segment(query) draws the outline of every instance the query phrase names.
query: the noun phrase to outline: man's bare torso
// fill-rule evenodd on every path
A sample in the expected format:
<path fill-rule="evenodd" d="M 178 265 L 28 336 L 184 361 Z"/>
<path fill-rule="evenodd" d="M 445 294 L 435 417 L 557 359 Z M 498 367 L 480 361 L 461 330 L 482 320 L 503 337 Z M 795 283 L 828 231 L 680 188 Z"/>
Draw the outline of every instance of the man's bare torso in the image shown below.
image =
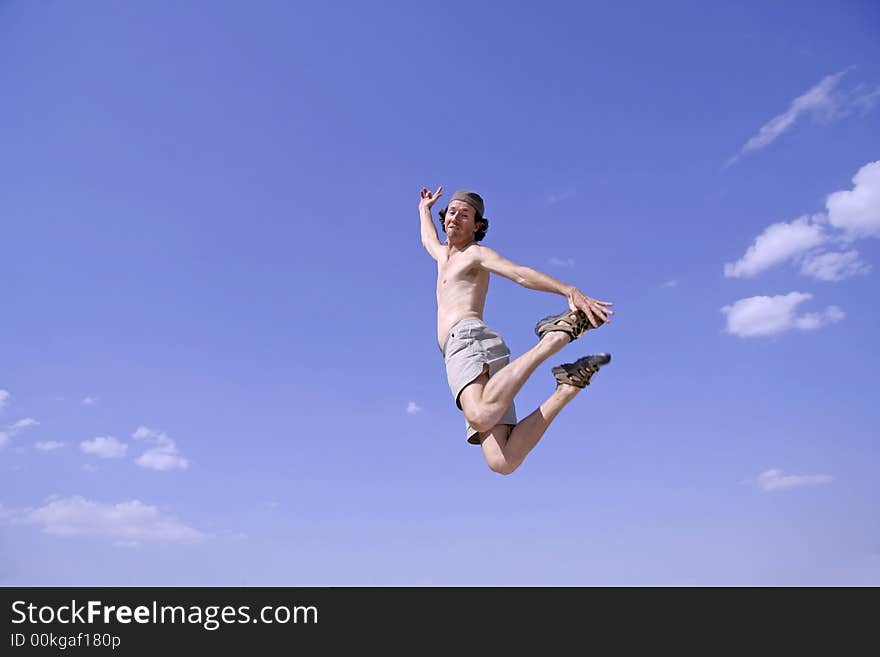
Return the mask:
<path fill-rule="evenodd" d="M 467 318 L 482 318 L 488 289 L 490 273 L 479 265 L 478 253 L 480 246 L 472 244 L 462 251 L 447 252 L 447 257 L 438 259 L 437 300 L 438 311 L 437 320 L 437 330 L 438 342 L 441 348 L 451 328 L 461 320 Z"/>

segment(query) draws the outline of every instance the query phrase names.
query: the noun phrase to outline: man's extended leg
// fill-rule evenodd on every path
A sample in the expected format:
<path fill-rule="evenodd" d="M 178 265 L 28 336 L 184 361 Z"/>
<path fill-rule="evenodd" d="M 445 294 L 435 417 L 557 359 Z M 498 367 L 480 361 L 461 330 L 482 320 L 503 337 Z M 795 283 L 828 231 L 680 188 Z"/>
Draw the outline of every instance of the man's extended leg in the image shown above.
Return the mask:
<path fill-rule="evenodd" d="M 561 332 L 554 331 L 546 334 L 537 345 L 504 367 L 490 378 L 484 373 L 460 393 L 459 402 L 470 425 L 481 432 L 490 430 L 496 425 L 523 385 L 539 365 L 562 349 L 570 341 L 568 336 Z"/>
<path fill-rule="evenodd" d="M 538 442 L 561 409 L 575 397 L 581 389 L 573 385 L 561 384 L 551 396 L 532 413 L 517 424 L 513 429 L 508 425 L 497 425 L 485 433 L 480 433 L 480 442 L 486 462 L 493 471 L 506 475 L 512 473 L 523 461 L 527 455 Z"/>

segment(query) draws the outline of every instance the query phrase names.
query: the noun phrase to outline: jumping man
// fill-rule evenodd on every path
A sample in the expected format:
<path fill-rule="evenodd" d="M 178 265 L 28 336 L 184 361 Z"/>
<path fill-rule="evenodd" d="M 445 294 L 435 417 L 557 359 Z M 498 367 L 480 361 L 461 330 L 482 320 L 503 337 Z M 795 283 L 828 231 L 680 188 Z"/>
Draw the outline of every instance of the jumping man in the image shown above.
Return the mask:
<path fill-rule="evenodd" d="M 557 384 L 555 392 L 531 414 L 517 423 L 513 398 L 539 365 L 591 328 L 597 328 L 610 320 L 612 303 L 594 299 L 585 295 L 577 288 L 531 268 L 515 264 L 491 249 L 477 244 L 486 234 L 489 222 L 484 216 L 484 202 L 480 195 L 468 190 L 456 191 L 447 207 L 439 212 L 441 224 L 447 236 L 445 245 L 439 241 L 431 209 L 442 194 L 442 185 L 433 194 L 425 187 L 420 192 L 421 243 L 438 264 L 437 295 L 438 314 L 437 337 L 446 365 L 448 380 L 453 397 L 465 416 L 468 442 L 481 445 L 488 467 L 499 474 L 510 474 L 517 468 L 540 439 L 557 414 L 586 386 L 601 366 L 610 362 L 610 354 L 596 354 L 552 368 Z M 535 328 L 539 343 L 514 361 L 509 361 L 510 352 L 501 337 L 482 321 L 490 274 L 498 274 L 530 289 L 560 294 L 568 299 L 569 310 L 540 320 Z"/>

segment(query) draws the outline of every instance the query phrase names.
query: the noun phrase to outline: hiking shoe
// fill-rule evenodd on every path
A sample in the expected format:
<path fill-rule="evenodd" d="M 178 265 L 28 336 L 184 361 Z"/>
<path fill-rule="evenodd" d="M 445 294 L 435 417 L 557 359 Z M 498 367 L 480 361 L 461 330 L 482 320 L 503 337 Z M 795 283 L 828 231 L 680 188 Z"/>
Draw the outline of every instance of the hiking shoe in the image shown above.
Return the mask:
<path fill-rule="evenodd" d="M 583 311 L 579 310 L 573 311 L 568 310 L 562 313 L 545 317 L 538 322 L 535 327 L 535 332 L 539 339 L 543 338 L 547 333 L 555 331 L 560 331 L 568 335 L 571 341 L 575 340 L 590 328 L 592 328 L 586 315 Z"/>
<path fill-rule="evenodd" d="M 553 368 L 552 372 L 556 378 L 557 384 L 567 384 L 575 386 L 579 388 L 583 388 L 590 384 L 591 377 L 603 366 L 609 363 L 612 355 L 605 353 L 586 356 L 573 363 L 559 365 Z"/>

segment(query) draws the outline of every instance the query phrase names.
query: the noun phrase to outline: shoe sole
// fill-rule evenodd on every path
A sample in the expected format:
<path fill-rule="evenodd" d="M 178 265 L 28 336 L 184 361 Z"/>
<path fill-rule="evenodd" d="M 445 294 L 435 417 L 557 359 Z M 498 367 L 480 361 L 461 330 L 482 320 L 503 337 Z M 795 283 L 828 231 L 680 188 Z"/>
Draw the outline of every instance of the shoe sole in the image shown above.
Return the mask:
<path fill-rule="evenodd" d="M 563 384 L 573 385 L 580 388 L 584 388 L 590 384 L 592 377 L 604 366 L 611 362 L 611 355 L 606 353 L 591 355 L 580 359 L 568 365 L 573 369 L 588 368 L 594 369 L 582 386 L 581 384 L 572 381 L 572 377 L 564 365 L 554 367 L 551 371 L 556 379 L 558 384 Z M 561 375 L 565 380 L 560 380 Z M 582 361 L 587 361 L 582 364 Z"/>

